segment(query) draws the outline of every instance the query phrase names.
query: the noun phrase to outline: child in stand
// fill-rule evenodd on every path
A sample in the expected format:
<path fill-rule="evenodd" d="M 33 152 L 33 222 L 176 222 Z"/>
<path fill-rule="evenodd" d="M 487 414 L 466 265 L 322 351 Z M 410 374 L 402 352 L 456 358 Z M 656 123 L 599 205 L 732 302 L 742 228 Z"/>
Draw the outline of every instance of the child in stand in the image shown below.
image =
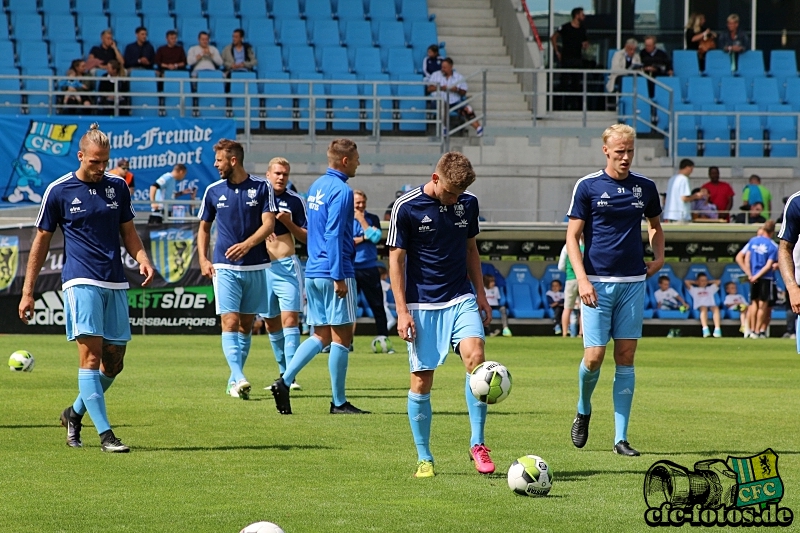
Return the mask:
<path fill-rule="evenodd" d="M 495 276 L 486 273 L 483 277 L 484 287 L 487 300 L 493 310 L 497 310 L 501 313 L 502 335 L 507 337 L 513 336 L 508 326 L 507 308 L 500 305 L 501 295 L 499 287 L 496 284 Z M 490 336 L 496 336 L 500 334 L 500 330 L 495 330 L 490 333 Z"/>
<path fill-rule="evenodd" d="M 737 286 L 735 282 L 731 281 L 725 284 L 726 295 L 723 303 L 726 308 L 730 310 L 734 310 L 740 312 L 740 319 L 741 323 L 740 330 L 746 339 L 750 333 L 749 327 L 749 323 L 747 319 L 747 314 L 748 304 L 744 296 L 737 292 Z"/>
<path fill-rule="evenodd" d="M 709 332 L 707 312 L 708 313 L 709 308 L 712 312 L 714 327 L 713 337 L 717 338 L 722 337 L 720 316 L 720 312 L 719 308 L 716 304 L 715 295 L 719 290 L 720 280 L 709 281 L 707 275 L 702 272 L 698 272 L 695 280 L 685 280 L 685 283 L 694 302 L 694 309 L 699 310 L 703 336 L 705 338 L 713 335 Z"/>
<path fill-rule="evenodd" d="M 657 303 L 658 309 L 665 310 L 679 310 L 682 312 L 686 310 L 687 306 L 686 302 L 675 289 L 671 288 L 670 283 L 670 279 L 668 275 L 663 275 L 658 278 L 658 283 L 659 289 L 654 292 L 654 295 Z"/>
<path fill-rule="evenodd" d="M 561 281 L 555 278 L 551 283 L 550 290 L 546 292 L 546 296 L 549 307 L 554 310 L 554 330 L 556 335 L 562 335 L 562 314 L 564 311 L 564 301 L 565 295 L 562 289 Z"/>

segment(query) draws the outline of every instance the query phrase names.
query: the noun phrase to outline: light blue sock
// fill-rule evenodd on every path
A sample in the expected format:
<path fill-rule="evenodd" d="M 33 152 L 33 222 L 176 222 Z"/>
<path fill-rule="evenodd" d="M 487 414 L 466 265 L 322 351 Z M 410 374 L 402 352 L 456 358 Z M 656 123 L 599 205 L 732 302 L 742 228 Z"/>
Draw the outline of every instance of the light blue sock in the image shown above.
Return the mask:
<path fill-rule="evenodd" d="M 86 408 L 80 394 L 80 392 L 73 405 L 73 412 L 79 416 L 83 416 L 86 412 Z M 101 372 L 103 371 L 99 371 L 99 377 L 101 385 L 103 392 L 107 391 L 109 387 L 113 384 L 115 378 L 107 376 Z"/>
<path fill-rule="evenodd" d="M 284 382 L 288 385 L 294 381 L 298 373 L 322 350 L 323 346 L 322 342 L 316 336 L 311 336 L 299 346 L 290 364 L 288 364 L 283 376 Z"/>
<path fill-rule="evenodd" d="M 613 387 L 613 399 L 615 415 L 615 444 L 622 440 L 627 440 L 627 431 L 633 396 L 635 388 L 635 373 L 633 365 L 627 366 L 617 365 L 615 375 Z"/>
<path fill-rule="evenodd" d="M 469 416 L 471 429 L 470 447 L 479 444 L 485 444 L 484 431 L 488 405 L 476 399 L 471 390 L 470 383 L 470 374 L 466 375 L 465 393 Z"/>
<path fill-rule="evenodd" d="M 269 338 L 273 353 L 278 364 L 280 374 L 285 374 L 287 363 L 285 356 L 285 333 L 283 329 L 279 331 L 274 333 L 269 333 Z"/>
<path fill-rule="evenodd" d="M 100 370 L 79 369 L 78 379 L 78 383 L 80 395 L 92 421 L 98 433 L 101 434 L 111 429 L 107 416 L 103 390 L 100 378 Z"/>
<path fill-rule="evenodd" d="M 239 336 L 238 332 L 222 332 L 222 349 L 231 371 L 230 381 L 238 381 L 246 378 L 243 374 L 241 358 L 242 353 L 239 343 Z"/>
<path fill-rule="evenodd" d="M 241 363 L 242 371 L 244 367 L 248 358 L 251 345 L 252 338 L 252 334 L 245 334 L 240 332 L 236 335 L 238 335 L 238 340 L 241 351 Z"/>
<path fill-rule="evenodd" d="M 287 366 L 291 361 L 300 343 L 301 334 L 299 327 L 288 327 L 283 329 L 284 337 L 284 352 Z"/>
<path fill-rule="evenodd" d="M 578 413 L 584 415 L 591 414 L 591 397 L 599 379 L 600 373 L 600 369 L 591 372 L 582 361 L 579 368 L 579 390 Z"/>
<path fill-rule="evenodd" d="M 349 355 L 349 347 L 333 342 L 332 341 L 328 362 L 331 381 L 333 402 L 335 406 L 340 406 L 346 402 L 345 386 Z"/>
<path fill-rule="evenodd" d="M 423 395 L 408 391 L 408 415 L 414 441 L 418 455 L 418 460 L 423 460 L 434 461 L 430 449 L 430 435 L 431 429 L 432 411 L 430 399 L 430 393 Z"/>

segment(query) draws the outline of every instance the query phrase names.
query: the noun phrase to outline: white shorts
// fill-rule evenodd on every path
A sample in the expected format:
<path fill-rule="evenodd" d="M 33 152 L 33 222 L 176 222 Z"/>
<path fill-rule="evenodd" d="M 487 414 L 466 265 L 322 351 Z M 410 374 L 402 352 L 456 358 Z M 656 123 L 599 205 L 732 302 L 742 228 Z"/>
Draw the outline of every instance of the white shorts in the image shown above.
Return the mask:
<path fill-rule="evenodd" d="M 564 304 L 564 309 L 573 309 L 580 306 L 578 284 L 577 279 L 572 279 L 565 282 L 564 295 L 565 295 Z"/>

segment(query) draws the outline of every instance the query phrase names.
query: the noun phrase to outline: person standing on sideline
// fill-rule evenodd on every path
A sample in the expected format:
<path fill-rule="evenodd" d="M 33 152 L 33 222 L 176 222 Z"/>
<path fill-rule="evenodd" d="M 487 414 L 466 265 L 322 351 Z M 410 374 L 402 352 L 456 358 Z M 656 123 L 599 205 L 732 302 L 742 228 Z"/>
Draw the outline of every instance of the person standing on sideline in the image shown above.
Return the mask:
<path fill-rule="evenodd" d="M 484 327 L 490 324 L 492 311 L 485 294 L 479 253 L 475 238 L 479 231 L 479 207 L 477 198 L 466 189 L 477 178 L 470 162 L 462 153 L 448 152 L 441 157 L 429 182 L 399 198 L 394 204 L 387 241 L 390 250 L 389 271 L 398 317 L 398 334 L 407 341 L 411 377 L 408 398 L 408 416 L 418 456 L 415 478 L 434 477 L 434 462 L 430 447 L 432 411 L 430 396 L 435 369 L 444 363 L 451 346 L 462 359 L 466 371 L 465 394 L 471 430 L 469 455 L 479 473 L 490 474 L 496 469 L 484 440 L 487 405 L 475 399 L 470 388 L 469 377 L 474 368 L 485 361 Z"/>
<path fill-rule="evenodd" d="M 718 166 L 713 166 L 708 168 L 709 181 L 701 186 L 709 192 L 709 201 L 716 206 L 717 210 L 722 218 L 729 220 L 735 194 L 734 190 L 729 183 L 720 180 L 720 172 Z"/>
<path fill-rule="evenodd" d="M 742 268 L 750 283 L 750 305 L 748 312 L 750 334 L 748 338 L 766 338 L 766 330 L 771 317 L 771 309 L 777 298 L 777 287 L 775 282 L 773 265 L 778 261 L 778 247 L 772 239 L 774 233 L 775 221 L 767 220 L 754 237 L 737 253 L 736 262 Z"/>
<path fill-rule="evenodd" d="M 380 274 L 378 270 L 377 251 L 376 244 L 380 241 L 382 233 L 379 218 L 375 215 L 366 211 L 367 203 L 367 197 L 365 192 L 361 190 L 354 190 L 354 222 L 353 226 L 355 250 L 355 277 L 358 291 L 362 291 L 373 314 L 375 321 L 377 333 L 376 341 L 383 340 L 387 347 L 387 353 L 393 354 L 395 352 L 388 337 L 389 333 L 383 301 L 383 292 L 380 281 Z M 355 335 L 356 325 L 354 321 L 353 331 Z"/>
<path fill-rule="evenodd" d="M 787 307 L 796 315 L 800 314 L 800 272 L 800 248 L 797 244 L 800 233 L 800 191 L 790 196 L 785 204 L 783 214 L 783 222 L 778 236 L 780 240 L 779 244 L 778 259 L 781 276 L 785 283 L 787 294 Z M 798 340 L 797 351 L 800 355 L 800 340 Z M 794 329 L 797 331 L 797 322 Z"/>
<path fill-rule="evenodd" d="M 82 447 L 81 433 L 83 416 L 87 411 L 100 437 L 102 452 L 126 453 L 131 450 L 115 436 L 107 417 L 105 393 L 122 370 L 127 343 L 131 340 L 127 291 L 129 284 L 125 275 L 121 258 L 120 239 L 126 250 L 139 264 L 139 272 L 144 278 L 142 286 L 148 285 L 153 278 L 154 270 L 133 224 L 134 213 L 128 187 L 123 178 L 105 172 L 111 151 L 109 139 L 95 122 L 80 140 L 78 153 L 79 169 L 53 181 L 45 191 L 36 223 L 37 232 L 31 247 L 18 315 L 27 324 L 33 314 L 35 283 L 48 253 L 53 234 L 59 226 L 64 236 L 66 259 L 62 272 L 65 307 L 65 321 L 68 340 L 76 342 L 80 359 L 78 377 L 79 394 L 74 403 L 62 412 L 60 419 L 67 432 L 66 442 L 69 447 Z"/>
<path fill-rule="evenodd" d="M 589 43 L 586 29 L 584 25 L 585 15 L 583 7 L 577 7 L 571 10 L 571 20 L 560 27 L 551 37 L 551 43 L 559 68 L 566 69 L 583 69 L 583 51 L 589 48 Z M 565 92 L 582 92 L 582 75 L 578 73 L 562 73 L 561 78 L 561 90 Z M 565 97 L 565 109 L 581 109 L 581 98 L 577 96 Z M 561 49 L 557 46 L 559 36 L 562 44 Z"/>
<path fill-rule="evenodd" d="M 577 280 L 568 255 L 566 243 L 560 254 L 558 265 L 558 269 L 565 272 L 564 301 L 564 311 L 561 318 L 562 332 L 562 337 L 573 336 L 577 336 L 582 333 L 582 328 L 580 319 L 577 320 L 576 329 L 574 333 L 570 331 L 570 322 L 573 308 L 580 314 L 580 303 Z M 582 255 L 584 252 L 584 245 L 583 236 L 581 236 L 580 243 L 580 249 Z"/>
<path fill-rule="evenodd" d="M 287 187 L 291 168 L 289 161 L 281 157 L 276 157 L 270 160 L 266 176 L 273 188 L 278 211 L 274 231 L 267 239 L 267 245 L 272 267 L 266 270 L 267 286 L 267 310 L 263 315 L 271 346 L 282 377 L 292 359 L 300 343 L 299 314 L 302 309 L 302 269 L 295 251 L 296 241 L 307 243 L 307 218 L 305 202 L 301 196 Z M 295 380 L 289 384 L 292 390 L 302 390 Z"/>
<path fill-rule="evenodd" d="M 615 430 L 614 453 L 627 456 L 641 455 L 627 441 L 627 431 L 635 384 L 634 358 L 638 340 L 641 336 L 645 293 L 645 279 L 657 273 L 663 265 L 665 242 L 660 220 L 661 208 L 657 188 L 651 180 L 629 170 L 634 154 L 635 130 L 628 125 L 616 124 L 606 129 L 602 136 L 607 165 L 605 169 L 577 180 L 568 212 L 567 244 L 569 257 L 578 281 L 584 331 L 584 356 L 579 368 L 579 397 L 577 413 L 571 431 L 572 442 L 578 448 L 583 448 L 588 440 L 592 393 L 598 381 L 608 342 L 613 337 L 616 369 L 613 387 Z M 650 245 L 653 251 L 654 261 L 644 262 L 640 225 L 643 215 L 648 220 Z M 581 257 L 580 242 L 581 233 L 585 242 L 585 254 Z"/>
<path fill-rule="evenodd" d="M 170 208 L 156 202 L 173 200 L 181 196 L 190 196 L 190 200 L 194 200 L 197 192 L 196 188 L 186 189 L 180 192 L 176 192 L 176 184 L 184 180 L 187 174 L 187 169 L 185 165 L 178 163 L 173 166 L 172 170 L 163 174 L 150 186 L 149 195 L 151 203 L 151 214 L 148 221 L 149 224 L 161 224 L 163 221 L 163 215 L 166 210 L 169 210 L 173 217 L 186 212 L 186 206 L 172 206 Z"/>
<path fill-rule="evenodd" d="M 681 159 L 679 166 L 679 172 L 670 178 L 667 187 L 666 198 L 663 217 L 665 222 L 687 223 L 692 220 L 691 213 L 691 201 L 703 198 L 701 193 L 692 194 L 689 182 L 689 177 L 693 171 L 694 167 L 693 161 L 689 159 Z"/>
<path fill-rule="evenodd" d="M 279 414 L 292 415 L 289 386 L 297 375 L 324 347 L 331 346 L 328 363 L 332 390 L 331 414 L 369 414 L 347 401 L 345 389 L 349 350 L 353 335 L 353 324 L 356 318 L 356 288 L 354 263 L 355 249 L 353 237 L 354 204 L 353 193 L 346 183 L 348 179 L 355 176 L 359 161 L 357 145 L 351 139 L 337 139 L 330 143 L 327 153 L 329 169 L 310 186 L 308 198 L 308 261 L 306 265 L 305 280 L 308 310 L 308 323 L 315 328 L 313 335 L 300 345 L 283 375 L 274 382 L 271 388 Z"/>
<path fill-rule="evenodd" d="M 214 147 L 216 168 L 221 178 L 207 187 L 200 206 L 197 244 L 199 261 L 202 275 L 213 279 L 217 314 L 221 316 L 222 336 L 222 349 L 231 371 L 226 393 L 233 397 L 249 399 L 251 385 L 244 376 L 243 369 L 249 354 L 253 324 L 256 314 L 267 312 L 267 282 L 264 270 L 270 268 L 270 259 L 264 241 L 274 232 L 276 207 L 272 187 L 267 180 L 248 174 L 244 168 L 244 151 L 241 143 L 222 138 Z M 208 260 L 211 226 L 216 219 L 217 236 L 212 261 Z"/>

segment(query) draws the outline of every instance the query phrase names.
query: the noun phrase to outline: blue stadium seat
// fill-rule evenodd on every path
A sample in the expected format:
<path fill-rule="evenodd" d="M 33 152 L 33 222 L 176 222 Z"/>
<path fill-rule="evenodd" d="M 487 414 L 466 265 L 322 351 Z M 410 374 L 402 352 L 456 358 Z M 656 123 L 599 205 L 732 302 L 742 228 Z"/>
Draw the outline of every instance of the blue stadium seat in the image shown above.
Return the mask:
<path fill-rule="evenodd" d="M 387 72 L 392 76 L 399 74 L 410 74 L 415 72 L 415 66 L 412 57 L 412 50 L 405 48 L 392 48 L 388 50 L 387 68 Z"/>
<path fill-rule="evenodd" d="M 436 23 L 427 21 L 416 21 L 411 24 L 411 28 L 408 42 L 415 50 L 426 50 L 428 46 L 438 43 L 437 30 Z"/>
<path fill-rule="evenodd" d="M 736 264 L 729 264 L 724 267 L 720 280 L 721 291 L 725 294 L 725 286 L 730 282 L 734 282 L 737 286 L 737 292 L 743 296 L 749 303 L 750 297 L 750 286 L 749 282 L 741 282 L 740 280 L 744 275 L 743 270 Z M 727 309 L 723 310 L 723 318 L 734 319 L 739 319 L 740 315 L 739 311 Z"/>
<path fill-rule="evenodd" d="M 58 42 L 53 45 L 53 65 L 58 74 L 65 74 L 66 70 L 70 67 L 72 61 L 84 57 L 83 53 L 83 49 L 80 43 L 74 42 Z"/>
<path fill-rule="evenodd" d="M 344 28 L 344 41 L 348 48 L 373 46 L 374 42 L 373 40 L 371 27 L 369 22 L 362 20 L 346 20 Z"/>
<path fill-rule="evenodd" d="M 683 102 L 682 93 L 682 83 L 680 78 L 672 77 L 661 77 L 658 81 L 668 86 L 672 90 L 670 91 L 659 85 L 656 85 L 653 101 L 666 109 L 670 109 L 670 94 L 673 98 L 672 105 L 679 105 Z M 657 123 L 658 127 L 665 130 L 669 130 L 669 116 L 665 111 L 658 110 L 658 118 Z"/>
<path fill-rule="evenodd" d="M 184 101 L 184 116 L 187 117 L 191 116 L 192 97 L 191 92 L 190 75 L 188 71 L 181 71 L 177 70 L 171 71 L 164 71 L 163 92 L 165 95 L 165 114 L 169 117 L 178 117 L 182 115 L 180 110 L 181 100 L 180 96 L 181 90 L 181 84 L 183 85 Z"/>
<path fill-rule="evenodd" d="M 787 78 L 786 83 L 785 96 L 785 102 L 790 105 L 796 111 L 800 111 L 800 78 Z"/>
<path fill-rule="evenodd" d="M 111 16 L 123 16 L 138 15 L 137 3 L 136 0 L 106 0 L 106 12 Z"/>
<path fill-rule="evenodd" d="M 406 97 L 424 97 L 424 87 L 421 85 L 397 85 L 397 94 L 399 102 L 399 117 L 401 121 L 399 124 L 400 131 L 417 132 L 423 132 L 427 130 L 426 116 L 427 112 L 425 100 L 406 99 Z"/>
<path fill-rule="evenodd" d="M 304 82 L 297 82 L 292 84 L 292 91 L 296 96 L 296 100 L 299 110 L 296 116 L 300 119 L 298 123 L 299 129 L 305 131 L 309 130 L 309 113 L 310 103 L 308 95 L 312 93 L 315 97 L 315 128 L 318 132 L 324 130 L 327 124 L 325 107 L 327 107 L 327 101 L 325 89 L 325 84 L 321 82 L 324 76 L 320 73 L 312 72 L 300 72 L 291 74 L 294 79 L 319 80 L 320 83 L 311 84 Z"/>
<path fill-rule="evenodd" d="M 304 14 L 306 19 L 310 21 L 332 21 L 332 9 L 331 0 L 305 0 Z"/>
<path fill-rule="evenodd" d="M 770 75 L 777 78 L 793 77 L 797 77 L 798 73 L 796 55 L 794 50 L 772 50 L 770 54 Z"/>
<path fill-rule="evenodd" d="M 34 79 L 23 79 L 22 84 L 29 115 L 30 114 L 49 114 L 51 103 L 50 99 L 52 86 L 50 80 L 43 78 L 36 78 Z M 30 76 L 51 76 L 53 72 L 49 69 L 31 69 L 25 73 Z M 30 94 L 29 91 L 39 93 L 41 94 Z"/>
<path fill-rule="evenodd" d="M 285 19 L 277 21 L 278 37 L 278 42 L 283 46 L 307 46 L 309 42 L 305 21 L 299 19 Z"/>
<path fill-rule="evenodd" d="M 173 7 L 169 11 L 172 15 L 198 17 L 204 15 L 203 4 L 200 0 L 173 0 Z M 145 8 L 145 4 L 151 6 L 155 3 L 164 4 L 163 0 L 141 0 L 142 9 L 141 10 L 142 14 L 146 16 L 151 14 L 151 9 Z M 219 11 L 218 14 L 233 14 L 233 5 L 229 3 L 226 11 Z"/>
<path fill-rule="evenodd" d="M 765 106 L 780 104 L 781 102 L 779 91 L 778 82 L 776 78 L 757 77 L 753 79 L 753 101 L 765 110 Z"/>
<path fill-rule="evenodd" d="M 272 19 L 260 19 L 246 18 L 242 20 L 242 28 L 246 31 L 245 40 L 254 46 L 268 45 L 272 46 L 276 45 L 275 33 L 274 28 L 274 24 Z"/>
<path fill-rule="evenodd" d="M 231 42 L 233 31 L 237 29 L 243 29 L 241 21 L 239 18 L 232 15 L 209 16 L 209 26 L 211 33 L 211 40 L 216 43 L 220 49 Z M 252 44 L 251 36 L 245 31 L 245 41 Z M 274 37 L 271 38 L 270 44 L 274 43 Z"/>
<path fill-rule="evenodd" d="M 55 14 L 71 14 L 71 2 L 68 0 L 41 0 L 41 11 L 46 15 L 44 16 Z M 29 1 L 28 4 L 34 3 Z"/>
<path fill-rule="evenodd" d="M 162 0 L 139 0 L 139 6 L 138 13 L 143 16 L 154 17 L 164 17 L 172 15 L 169 7 L 169 2 Z M 184 10 L 174 10 L 182 16 L 202 16 L 202 12 L 200 8 L 200 0 L 185 0 L 181 3 Z"/>
<path fill-rule="evenodd" d="M 11 25 L 14 37 L 17 41 L 27 40 L 25 41 L 38 41 L 43 39 L 44 35 L 42 16 L 36 13 L 20 13 L 18 14 L 12 13 L 11 18 Z"/>
<path fill-rule="evenodd" d="M 205 14 L 210 18 L 224 16 L 238 16 L 239 10 L 236 9 L 237 0 L 205 0 Z M 263 16 L 267 16 L 265 2 L 261 2 L 264 11 Z M 180 1 L 176 0 L 176 6 Z"/>
<path fill-rule="evenodd" d="M 7 10 L 11 13 L 24 13 L 33 14 L 37 13 L 37 2 L 34 0 L 6 0 L 3 4 L 5 5 Z"/>
<path fill-rule="evenodd" d="M 197 37 L 201 31 L 209 32 L 208 23 L 206 17 L 183 17 L 179 16 L 177 19 L 177 25 L 180 39 L 186 44 L 184 46 L 188 52 L 189 47 L 197 43 Z"/>
<path fill-rule="evenodd" d="M 342 21 L 361 20 L 365 19 L 364 5 L 363 0 L 338 0 L 338 3 L 336 7 L 336 17 Z"/>
<path fill-rule="evenodd" d="M 299 71 L 307 72 L 318 71 L 313 47 L 307 46 L 283 47 L 284 60 L 290 72 Z"/>
<path fill-rule="evenodd" d="M 747 77 L 752 77 L 765 76 L 763 52 L 759 50 L 745 52 L 739 55 L 737 62 L 737 75 Z"/>
<path fill-rule="evenodd" d="M 549 305 L 546 294 L 551 288 L 552 282 L 556 280 L 560 281 L 562 292 L 565 284 L 566 273 L 557 269 L 557 265 L 551 264 L 552 265 L 547 265 L 540 281 L 541 296 L 545 313 L 545 317 L 554 319 L 555 315 L 553 310 Z"/>
<path fill-rule="evenodd" d="M 225 91 L 224 74 L 220 71 L 214 71 L 208 70 L 198 72 L 198 80 L 196 92 L 197 96 L 197 105 L 196 110 L 199 116 L 203 118 L 216 117 L 225 117 L 227 114 Z M 213 80 L 207 82 L 199 80 Z"/>
<path fill-rule="evenodd" d="M 317 56 L 317 60 L 325 74 L 337 74 L 350 73 L 351 71 L 346 48 L 341 47 L 316 47 Z"/>
<path fill-rule="evenodd" d="M 700 263 L 694 263 L 690 265 L 684 280 L 695 280 L 698 273 L 703 273 L 707 276 L 709 283 L 715 279 L 711 274 L 706 264 Z M 700 319 L 700 311 L 693 308 L 693 300 L 688 289 L 685 292 L 685 298 L 690 308 L 690 317 L 696 319 Z M 721 286 L 717 291 L 714 297 L 715 304 L 721 309 L 722 307 L 723 295 L 724 291 Z M 708 318 L 712 318 L 712 312 L 709 308 L 708 312 Z"/>
<path fill-rule="evenodd" d="M 770 157 L 790 157 L 794 158 L 798 156 L 798 143 L 797 118 L 793 115 L 767 115 L 766 128 L 769 133 L 770 144 L 771 148 Z M 787 105 L 769 105 L 767 111 L 774 112 L 792 112 L 791 107 Z M 790 143 L 775 144 L 775 141 L 795 141 Z"/>
<path fill-rule="evenodd" d="M 78 29 L 80 34 L 80 38 L 88 50 L 92 47 L 100 44 L 101 37 L 101 33 L 110 27 L 108 17 L 104 15 L 87 15 L 78 13 Z"/>
<path fill-rule="evenodd" d="M 259 121 L 260 106 L 260 102 L 258 85 L 255 81 L 257 76 L 255 72 L 231 72 L 230 94 L 231 98 L 232 114 L 234 118 L 240 126 L 244 127 L 244 120 L 247 115 L 246 110 L 246 100 L 245 95 L 249 96 L 250 106 L 250 110 L 251 128 L 253 128 L 253 121 Z M 235 83 L 234 80 L 241 80 Z"/>
<path fill-rule="evenodd" d="M 637 83 L 636 92 L 637 92 L 636 109 L 634 110 L 633 90 L 634 88 L 634 77 L 628 76 L 622 77 L 622 95 L 619 100 L 619 111 L 621 115 L 629 116 L 623 120 L 627 124 L 634 127 L 638 133 L 649 133 L 650 129 L 648 124 L 639 120 L 634 121 L 633 116 L 639 117 L 649 122 L 650 116 L 651 106 L 642 99 L 648 97 L 647 79 L 636 76 Z"/>
<path fill-rule="evenodd" d="M 333 130 L 339 130 L 354 131 L 360 129 L 360 102 L 357 85 L 355 84 L 330 84 L 331 106 L 334 120 L 331 123 Z"/>
<path fill-rule="evenodd" d="M 166 32 L 172 30 L 177 30 L 174 20 L 171 16 L 153 17 L 145 16 L 143 22 L 148 31 L 148 39 L 156 50 L 161 46 L 166 44 Z"/>
<path fill-rule="evenodd" d="M 271 15 L 278 21 L 290 20 L 295 19 L 300 19 L 300 12 L 298 0 L 280 0 L 276 2 L 273 2 Z"/>
<path fill-rule="evenodd" d="M 715 103 L 715 98 L 712 79 L 708 78 L 695 77 L 688 80 L 687 93 L 687 102 L 693 105 L 711 104 Z"/>
<path fill-rule="evenodd" d="M 370 97 L 375 96 L 379 97 L 377 110 L 381 131 L 391 131 L 394 126 L 393 120 L 394 112 L 394 97 L 390 86 L 386 84 L 373 85 L 367 82 L 372 81 L 389 81 L 389 77 L 387 74 L 375 73 L 368 73 L 357 77 L 366 83 L 359 84 L 359 90 L 360 94 Z M 374 128 L 373 120 L 376 110 L 372 100 L 366 100 L 366 127 L 368 131 L 372 132 Z"/>
<path fill-rule="evenodd" d="M 323 47 L 335 47 L 343 45 L 337 21 L 328 19 L 326 20 L 315 20 L 310 22 L 311 26 L 311 40 L 314 46 L 318 48 Z"/>
<path fill-rule="evenodd" d="M 104 0 L 72 0 L 73 6 L 72 11 L 79 16 L 85 14 L 99 14 L 104 13 Z M 63 0 L 54 0 L 57 2 L 63 2 Z"/>
<path fill-rule="evenodd" d="M 11 115 L 19 114 L 21 111 L 20 107 L 22 102 L 22 97 L 20 93 L 20 83 L 19 79 L 13 78 L 6 78 L 4 79 L 0 79 L 0 114 Z"/>
<path fill-rule="evenodd" d="M 676 140 L 677 144 L 677 155 L 681 157 L 690 157 L 697 156 L 698 132 L 698 114 L 682 114 L 675 117 L 677 120 L 676 132 L 677 136 Z M 674 110 L 684 112 L 695 111 L 695 106 L 688 104 L 676 104 Z"/>
<path fill-rule="evenodd" d="M 538 281 L 531 273 L 527 265 L 523 264 L 516 264 L 511 267 L 507 280 L 506 278 L 507 298 L 510 315 L 516 318 L 543 318 L 545 313 L 542 304 Z"/>
<path fill-rule="evenodd" d="M 46 38 L 50 43 L 63 42 L 75 42 L 76 38 L 76 26 L 75 19 L 71 13 L 61 14 L 45 15 L 45 28 L 48 29 L 46 33 Z"/>
<path fill-rule="evenodd" d="M 131 113 L 132 116 L 159 116 L 159 93 L 156 80 L 156 72 L 152 70 L 134 69 L 128 74 L 133 78 L 130 83 L 131 101 L 132 108 Z M 148 94 L 137 95 L 133 93 L 146 93 Z"/>
<path fill-rule="evenodd" d="M 753 143 L 743 143 L 739 145 L 739 157 L 764 157 L 763 134 L 762 117 L 754 115 L 745 115 L 739 117 L 739 126 L 737 132 L 737 138 L 741 141 L 758 141 Z M 756 104 L 740 104 L 733 107 L 736 111 L 757 112 L 760 110 Z"/>
<path fill-rule="evenodd" d="M 731 76 L 735 73 L 732 71 L 730 54 L 726 53 L 721 50 L 709 50 L 706 55 L 706 61 L 704 74 L 707 76 L 718 77 L 727 76 Z"/>
<path fill-rule="evenodd" d="M 368 0 L 368 17 L 374 21 L 382 20 L 391 21 L 396 21 L 398 17 L 397 16 L 396 7 L 394 2 L 385 0 Z"/>
<path fill-rule="evenodd" d="M 402 22 L 396 21 L 389 21 L 383 20 L 372 23 L 374 42 L 382 48 L 404 47 L 406 41 Z"/>
<path fill-rule="evenodd" d="M 268 130 L 289 130 L 293 128 L 293 99 L 291 86 L 288 82 L 275 83 L 263 84 L 264 103 L 266 116 L 265 121 L 265 125 Z"/>
<path fill-rule="evenodd" d="M 125 44 L 135 40 L 135 28 L 142 25 L 141 18 L 137 15 L 113 15 L 110 17 L 111 23 L 111 27 L 120 52 L 124 52 Z M 99 35 L 98 40 L 99 43 Z"/>
<path fill-rule="evenodd" d="M 380 51 L 375 48 L 355 48 L 352 63 L 354 69 L 357 74 L 378 73 L 383 72 L 381 59 L 380 58 Z"/>
<path fill-rule="evenodd" d="M 0 23 L 0 40 L 10 40 L 11 38 L 11 33 L 9 32 L 9 28 L 7 24 L 4 23 Z"/>
<path fill-rule="evenodd" d="M 274 45 L 269 46 L 265 45 L 256 47 L 256 56 L 258 60 L 256 67 L 259 78 L 268 78 L 272 77 L 271 73 L 285 71 L 281 48 Z"/>
<path fill-rule="evenodd" d="M 699 67 L 697 51 L 691 50 L 675 50 L 673 53 L 673 65 L 674 75 L 681 78 L 691 78 L 700 76 L 700 72 Z"/>
<path fill-rule="evenodd" d="M 7 40 L 0 40 L 0 68 L 14 68 L 16 67 L 14 46 L 12 42 Z"/>
<path fill-rule="evenodd" d="M 678 278 L 669 264 L 665 264 L 659 272 L 647 279 L 646 283 L 649 290 L 654 294 L 658 288 L 658 279 L 666 275 L 670 280 L 670 287 L 674 289 L 681 297 L 686 298 L 685 287 L 682 280 Z M 685 319 L 689 318 L 689 310 L 682 312 L 679 310 L 668 310 L 656 309 L 654 315 L 659 318 L 664 319 Z"/>
<path fill-rule="evenodd" d="M 744 78 L 723 77 L 720 81 L 720 102 L 730 106 L 738 104 L 744 104 L 749 103 L 746 86 Z"/>
<path fill-rule="evenodd" d="M 430 16 L 428 12 L 427 0 L 402 0 L 399 12 L 402 19 L 406 22 L 426 21 L 430 20 Z"/>
<path fill-rule="evenodd" d="M 42 69 L 49 68 L 50 63 L 47 44 L 42 41 L 23 41 L 17 43 L 18 58 L 20 67 L 28 69 Z"/>
<path fill-rule="evenodd" d="M 253 18 L 260 19 L 269 17 L 265 0 L 239 0 L 238 2 L 239 8 L 236 14 L 241 17 L 248 18 Z"/>
<path fill-rule="evenodd" d="M 709 157 L 730 157 L 731 153 L 730 135 L 731 129 L 731 115 L 711 115 L 703 112 L 700 119 L 700 128 L 703 133 L 703 143 L 705 147 L 704 156 Z M 728 110 L 724 105 L 718 104 L 706 104 L 700 107 L 705 112 L 724 112 Z"/>

